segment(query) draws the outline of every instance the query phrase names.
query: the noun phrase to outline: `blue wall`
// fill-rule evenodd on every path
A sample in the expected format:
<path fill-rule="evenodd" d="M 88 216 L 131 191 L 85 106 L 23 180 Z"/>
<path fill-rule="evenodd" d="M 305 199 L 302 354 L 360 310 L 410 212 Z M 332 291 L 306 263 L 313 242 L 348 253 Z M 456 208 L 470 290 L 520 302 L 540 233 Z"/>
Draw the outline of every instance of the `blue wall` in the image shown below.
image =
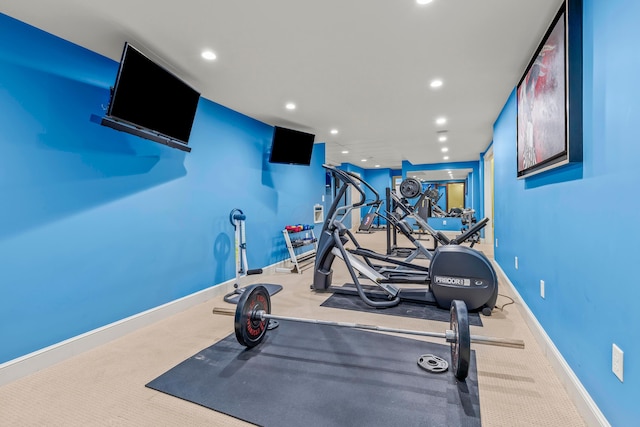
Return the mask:
<path fill-rule="evenodd" d="M 640 2 L 633 0 L 584 1 L 584 85 L 584 148 L 583 165 L 565 167 L 523 180 L 516 180 L 516 111 L 515 92 L 511 94 L 494 127 L 495 189 L 495 236 L 498 240 L 495 257 L 557 347 L 611 424 L 615 426 L 637 425 L 640 418 L 640 364 L 640 337 L 636 318 L 640 297 L 640 287 L 637 280 L 640 229 L 637 225 L 640 206 L 637 191 L 640 180 L 637 170 L 640 151 L 637 128 L 640 121 L 640 56 L 636 47 L 640 37 Z M 623 349 L 625 359 L 624 384 L 611 371 L 612 343 Z M 543 300 L 539 294 L 539 280 L 545 280 L 546 296 Z M 519 258 L 519 269 L 515 269 L 514 259 Z"/>
<path fill-rule="evenodd" d="M 381 168 L 377 169 L 368 169 L 364 171 L 364 178 L 376 191 L 379 197 L 382 201 L 379 211 L 381 215 L 386 215 L 387 206 L 386 205 L 386 189 L 391 187 L 391 170 L 387 168 Z M 374 225 L 386 225 L 386 220 L 382 217 L 378 216 L 374 221 Z M 367 196 L 367 200 L 374 200 L 375 196 L 372 192 L 365 188 L 365 192 Z M 362 209 L 362 217 L 368 213 L 369 209 Z"/>
<path fill-rule="evenodd" d="M 193 150 L 190 154 L 99 125 L 90 120 L 91 114 L 103 115 L 118 68 L 118 63 L 0 14 L 0 190 L 3 208 L 0 213 L 0 363 L 15 358 L 234 278 L 234 231 L 228 217 L 231 210 L 239 207 L 247 216 L 246 228 L 249 268 L 264 267 L 288 258 L 281 230 L 289 223 L 313 223 L 313 205 L 321 202 L 325 191 L 324 144 L 315 144 L 311 167 L 268 164 L 272 127 L 201 97 L 190 141 Z"/>

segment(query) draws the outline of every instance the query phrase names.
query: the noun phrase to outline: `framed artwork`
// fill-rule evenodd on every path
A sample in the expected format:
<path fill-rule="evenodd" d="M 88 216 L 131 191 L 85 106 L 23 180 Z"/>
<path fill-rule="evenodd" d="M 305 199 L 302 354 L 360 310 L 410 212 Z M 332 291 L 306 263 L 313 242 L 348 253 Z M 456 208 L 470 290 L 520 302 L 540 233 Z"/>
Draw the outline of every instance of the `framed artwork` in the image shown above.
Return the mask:
<path fill-rule="evenodd" d="M 570 163 L 582 161 L 582 84 L 581 1 L 567 0 L 558 11 L 538 47 L 517 87 L 517 177 L 523 178 Z"/>

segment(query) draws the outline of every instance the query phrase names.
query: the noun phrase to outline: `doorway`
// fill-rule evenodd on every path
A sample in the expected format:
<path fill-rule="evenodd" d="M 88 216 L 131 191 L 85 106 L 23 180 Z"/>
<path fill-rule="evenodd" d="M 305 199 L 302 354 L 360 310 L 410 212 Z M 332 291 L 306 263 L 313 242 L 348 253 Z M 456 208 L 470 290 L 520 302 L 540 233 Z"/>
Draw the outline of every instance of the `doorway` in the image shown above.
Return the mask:
<path fill-rule="evenodd" d="M 447 186 L 446 196 L 447 198 L 447 212 L 450 212 L 454 208 L 464 209 L 465 205 L 465 183 L 448 183 Z"/>
<path fill-rule="evenodd" d="M 494 241 L 494 158 L 492 148 L 490 147 L 485 155 L 484 160 L 484 216 L 489 218 L 489 221 L 484 229 L 485 242 L 491 244 L 493 247 Z"/>

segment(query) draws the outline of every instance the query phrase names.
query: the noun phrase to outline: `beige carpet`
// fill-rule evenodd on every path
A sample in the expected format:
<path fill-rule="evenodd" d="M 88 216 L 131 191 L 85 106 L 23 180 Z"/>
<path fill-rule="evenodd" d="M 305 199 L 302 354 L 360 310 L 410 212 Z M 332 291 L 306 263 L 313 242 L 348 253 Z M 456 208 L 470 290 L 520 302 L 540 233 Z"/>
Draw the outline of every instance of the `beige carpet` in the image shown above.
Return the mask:
<path fill-rule="evenodd" d="M 233 332 L 233 318 L 211 314 L 213 306 L 236 307 L 224 302 L 221 297 L 199 305 L 143 329 L 0 388 L 0 426 L 247 426 L 247 423 L 145 387 L 145 384 L 184 360 Z M 502 284 L 497 306 L 491 317 L 483 317 L 484 327 L 471 327 L 472 334 L 523 339 L 527 345 L 525 350 L 479 345 L 472 345 L 476 352 L 480 394 L 481 417 L 483 426 L 581 426 L 585 424 L 525 323 L 517 304 L 510 304 L 511 291 Z M 443 332 L 447 325 L 440 322 L 320 307 L 328 295 L 310 291 L 312 268 L 300 274 L 276 273 L 245 277 L 241 285 L 258 282 L 283 284 L 284 289 L 272 297 L 273 313 L 280 315 L 365 323 L 408 329 L 422 329 Z M 363 246 L 384 253 L 386 246 L 384 230 L 369 234 L 356 234 Z M 345 270 L 338 259 L 335 264 L 334 283 L 341 284 L 349 280 Z M 475 246 L 489 256 L 492 252 L 491 246 Z M 431 339 L 442 344 L 443 340 Z"/>

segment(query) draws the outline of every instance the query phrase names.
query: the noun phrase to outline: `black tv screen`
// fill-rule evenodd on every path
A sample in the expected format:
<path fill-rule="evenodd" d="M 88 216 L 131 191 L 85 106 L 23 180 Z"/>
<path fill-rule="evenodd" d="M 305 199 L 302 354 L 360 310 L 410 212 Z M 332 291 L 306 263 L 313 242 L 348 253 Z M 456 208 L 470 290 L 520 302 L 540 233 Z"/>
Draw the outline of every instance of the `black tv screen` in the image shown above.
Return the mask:
<path fill-rule="evenodd" d="M 300 165 L 310 165 L 315 136 L 316 135 L 304 132 L 286 128 L 275 126 L 272 141 L 270 157 L 269 161 L 272 163 L 278 163 Z"/>
<path fill-rule="evenodd" d="M 153 61 L 129 43 L 125 43 L 124 49 L 116 81 L 107 113 L 110 118 L 152 131 L 178 141 L 183 144 L 188 144 L 192 126 L 200 95 L 197 91 L 163 67 Z"/>

